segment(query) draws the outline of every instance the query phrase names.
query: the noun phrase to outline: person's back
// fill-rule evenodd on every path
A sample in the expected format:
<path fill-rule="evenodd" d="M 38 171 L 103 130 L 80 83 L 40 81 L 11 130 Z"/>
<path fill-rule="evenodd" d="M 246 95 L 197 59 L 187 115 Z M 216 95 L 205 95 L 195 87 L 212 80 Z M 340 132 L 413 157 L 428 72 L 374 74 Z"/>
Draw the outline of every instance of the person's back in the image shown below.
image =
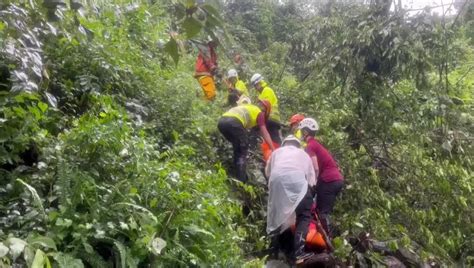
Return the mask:
<path fill-rule="evenodd" d="M 321 144 L 320 144 L 318 140 L 312 137 L 307 140 L 307 145 L 306 150 L 309 155 L 315 155 L 318 160 L 318 164 L 319 174 L 318 178 L 325 182 L 339 181 L 343 180 L 343 177 L 336 162 L 330 152 Z"/>
<path fill-rule="evenodd" d="M 305 175 L 303 178 L 305 178 L 308 173 L 313 172 L 313 166 L 311 160 L 308 155 L 305 151 L 299 148 L 292 146 L 285 146 L 277 149 L 272 153 L 269 166 L 272 168 L 269 170 L 270 180 L 271 184 L 272 179 L 279 176 L 283 174 L 287 174 L 295 172 L 300 172 Z M 315 180 L 307 182 L 311 186 L 315 186 Z M 301 178 L 301 177 L 294 177 L 297 178 Z"/>
<path fill-rule="evenodd" d="M 280 115 L 278 105 L 278 100 L 276 95 L 274 91 L 268 85 L 263 79 L 263 75 L 257 73 L 252 76 L 251 80 L 251 84 L 252 84 L 259 94 L 258 96 L 258 100 L 263 101 L 263 100 L 268 101 L 271 105 L 272 109 L 271 109 L 269 118 L 267 121 L 267 127 L 269 132 L 272 137 L 272 140 L 276 142 L 279 146 L 281 143 L 281 135 L 280 130 L 281 126 L 280 119 Z"/>
<path fill-rule="evenodd" d="M 217 55 L 214 49 L 214 45 L 209 44 L 204 47 L 201 47 L 199 50 L 198 56 L 196 60 L 195 67 L 195 72 L 194 76 L 196 77 L 204 75 L 211 76 L 214 71 L 217 67 Z"/>
<path fill-rule="evenodd" d="M 271 103 L 272 107 L 272 111 L 270 115 L 270 119 L 274 120 L 276 122 L 280 122 L 280 115 L 279 110 L 278 99 L 273 89 L 269 87 L 267 83 L 264 81 L 262 81 L 262 86 L 263 88 L 261 92 L 258 97 L 259 100 L 267 100 Z"/>

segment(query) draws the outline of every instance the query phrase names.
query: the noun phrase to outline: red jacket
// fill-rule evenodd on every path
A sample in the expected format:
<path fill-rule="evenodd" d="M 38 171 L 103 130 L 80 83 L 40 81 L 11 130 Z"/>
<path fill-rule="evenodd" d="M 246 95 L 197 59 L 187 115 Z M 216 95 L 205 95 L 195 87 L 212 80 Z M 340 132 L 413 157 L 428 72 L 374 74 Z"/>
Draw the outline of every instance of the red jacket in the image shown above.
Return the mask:
<path fill-rule="evenodd" d="M 217 54 L 216 54 L 213 46 L 209 45 L 202 49 L 199 49 L 199 53 L 196 61 L 195 68 L 195 72 L 194 77 L 206 75 L 207 76 L 212 76 L 212 74 L 217 67 Z"/>

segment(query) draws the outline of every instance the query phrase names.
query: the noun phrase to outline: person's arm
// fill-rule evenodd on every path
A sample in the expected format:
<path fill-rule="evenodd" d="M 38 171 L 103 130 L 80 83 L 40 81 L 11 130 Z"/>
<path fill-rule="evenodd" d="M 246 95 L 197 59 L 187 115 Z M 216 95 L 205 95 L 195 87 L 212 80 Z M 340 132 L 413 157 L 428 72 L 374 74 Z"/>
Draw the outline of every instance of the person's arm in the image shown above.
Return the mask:
<path fill-rule="evenodd" d="M 312 160 L 307 158 L 308 164 L 308 168 L 306 176 L 308 183 L 308 184 L 310 187 L 314 187 L 316 185 L 317 181 L 316 173 L 315 172 L 314 165 Z"/>
<path fill-rule="evenodd" d="M 267 178 L 269 178 L 271 173 L 271 164 L 272 158 L 270 155 L 270 157 L 266 164 L 265 170 L 265 174 Z"/>
<path fill-rule="evenodd" d="M 234 88 L 234 87 L 230 81 L 229 81 L 227 77 L 225 80 L 224 78 L 224 83 L 225 83 L 227 87 L 229 92 L 231 92 Z"/>
<path fill-rule="evenodd" d="M 259 127 L 260 133 L 264 140 L 269 146 L 273 153 L 274 149 L 275 150 L 272 139 L 267 129 L 266 125 L 266 121 L 265 116 L 263 112 L 260 112 L 258 116 L 257 117 L 257 123 Z"/>
<path fill-rule="evenodd" d="M 266 126 L 264 125 L 259 127 L 260 131 L 260 135 L 262 136 L 264 140 L 270 147 L 270 148 L 272 151 L 272 153 L 275 149 L 273 145 L 273 142 L 269 133 Z"/>
<path fill-rule="evenodd" d="M 313 155 L 310 157 L 313 165 L 315 175 L 316 179 L 316 181 L 319 175 L 319 171 L 318 160 L 316 155 Z"/>
<path fill-rule="evenodd" d="M 214 48 L 211 46 L 209 46 L 210 52 L 210 57 L 207 63 L 210 65 L 208 65 L 211 71 L 211 73 L 215 74 L 217 71 L 218 66 L 217 59 L 217 55 Z"/>

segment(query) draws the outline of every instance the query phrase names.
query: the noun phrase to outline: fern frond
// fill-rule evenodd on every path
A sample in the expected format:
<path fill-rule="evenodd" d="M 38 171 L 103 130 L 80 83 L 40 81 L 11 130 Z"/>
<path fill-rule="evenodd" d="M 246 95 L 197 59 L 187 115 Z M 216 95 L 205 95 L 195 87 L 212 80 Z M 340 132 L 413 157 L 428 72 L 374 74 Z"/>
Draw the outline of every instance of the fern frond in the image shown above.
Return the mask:
<path fill-rule="evenodd" d="M 42 215 L 45 220 L 47 217 L 43 206 L 42 201 L 35 188 L 27 183 L 20 179 L 16 179 L 16 181 L 17 181 L 24 185 L 28 190 L 33 198 L 33 203 L 34 205 L 39 211 Z"/>

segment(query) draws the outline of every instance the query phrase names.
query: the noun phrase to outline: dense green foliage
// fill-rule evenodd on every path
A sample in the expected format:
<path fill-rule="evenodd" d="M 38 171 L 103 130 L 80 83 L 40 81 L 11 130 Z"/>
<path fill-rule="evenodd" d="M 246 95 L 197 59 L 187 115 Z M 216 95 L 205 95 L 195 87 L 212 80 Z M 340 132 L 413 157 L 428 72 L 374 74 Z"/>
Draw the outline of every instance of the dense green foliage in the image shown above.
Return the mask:
<path fill-rule="evenodd" d="M 334 219 L 341 235 L 335 239 L 336 253 L 343 261 L 351 258 L 346 238 L 363 230 L 380 240 L 393 240 L 392 246 L 409 248 L 419 253 L 422 259 L 434 259 L 447 265 L 474 263 L 474 196 L 473 143 L 474 45 L 472 31 L 474 8 L 472 1 L 463 5 L 459 16 L 448 18 L 423 13 L 409 18 L 402 10 L 390 13 L 384 0 L 372 5 L 352 4 L 320 5 L 306 1 L 217 1 L 197 6 L 194 1 L 144 1 L 139 4 L 124 4 L 120 1 L 72 2 L 31 0 L 1 3 L 0 47 L 0 267 L 21 263 L 33 267 L 145 267 L 207 266 L 228 267 L 259 265 L 256 254 L 267 246 L 264 237 L 265 187 L 261 185 L 259 156 L 252 154 L 252 185 L 237 185 L 227 174 L 231 154 L 228 146 L 216 129 L 216 121 L 224 109 L 225 92 L 220 90 L 216 103 L 206 103 L 195 95 L 201 94 L 192 75 L 196 53 L 192 39 L 204 39 L 207 34 L 219 38 L 221 45 L 218 51 L 222 73 L 232 66 L 230 49 L 243 55 L 247 65 L 241 77 L 249 77 L 252 69 L 262 73 L 280 97 L 280 109 L 286 118 L 299 111 L 318 118 L 321 126 L 320 138 L 336 157 L 348 183 L 337 204 Z M 246 217 L 241 212 L 242 203 L 249 205 L 252 211 Z M 377 262 L 378 257 L 368 252 L 367 256 Z"/>

